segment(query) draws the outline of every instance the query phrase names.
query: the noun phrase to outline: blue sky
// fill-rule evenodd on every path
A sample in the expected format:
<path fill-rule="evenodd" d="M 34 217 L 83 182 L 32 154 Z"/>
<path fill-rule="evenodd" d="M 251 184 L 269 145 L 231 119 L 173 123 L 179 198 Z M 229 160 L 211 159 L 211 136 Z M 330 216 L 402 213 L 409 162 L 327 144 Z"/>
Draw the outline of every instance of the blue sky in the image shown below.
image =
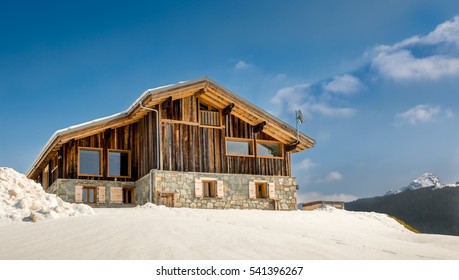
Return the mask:
<path fill-rule="evenodd" d="M 300 186 L 300 200 L 327 199 L 350 199 L 384 194 L 388 189 L 406 185 L 424 172 L 433 172 L 445 183 L 459 181 L 459 95 L 459 8 L 459 1 L 361 1 L 21 1 L 1 1 L 0 6 L 0 94 L 2 126 L 0 140 L 0 166 L 8 166 L 25 173 L 53 131 L 125 110 L 145 89 L 206 76 L 293 125 L 294 109 L 300 108 L 313 119 L 300 127 L 303 132 L 318 141 L 315 148 L 293 156 L 294 172 Z"/>

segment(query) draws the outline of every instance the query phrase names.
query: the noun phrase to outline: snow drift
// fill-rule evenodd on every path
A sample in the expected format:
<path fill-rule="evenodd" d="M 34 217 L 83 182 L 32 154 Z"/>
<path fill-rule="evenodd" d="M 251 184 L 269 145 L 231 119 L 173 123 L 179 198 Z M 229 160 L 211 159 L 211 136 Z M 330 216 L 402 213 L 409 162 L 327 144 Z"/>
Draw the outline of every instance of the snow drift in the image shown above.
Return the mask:
<path fill-rule="evenodd" d="M 310 259 L 459 259 L 459 237 L 424 234 L 416 234 L 409 231 L 393 219 L 383 214 L 363 212 L 353 212 L 331 208 L 326 208 L 314 211 L 291 211 L 194 209 L 186 208 L 167 208 L 149 203 L 143 206 L 128 208 L 99 208 L 93 209 L 98 215 L 54 220 L 44 223 L 13 223 L 0 227 L 0 259 L 85 259 L 92 260 L 96 259 L 109 260 L 121 259 L 190 260 L 216 260 L 239 259 L 249 260 Z"/>
<path fill-rule="evenodd" d="M 95 213 L 92 208 L 86 205 L 78 204 L 72 204 L 65 202 L 55 195 L 46 193 L 43 189 L 41 185 L 29 179 L 23 174 L 21 174 L 10 168 L 0 167 L 0 223 L 5 223 L 19 221 L 30 221 L 35 222 L 46 219 L 53 219 L 83 215 L 91 215 Z"/>

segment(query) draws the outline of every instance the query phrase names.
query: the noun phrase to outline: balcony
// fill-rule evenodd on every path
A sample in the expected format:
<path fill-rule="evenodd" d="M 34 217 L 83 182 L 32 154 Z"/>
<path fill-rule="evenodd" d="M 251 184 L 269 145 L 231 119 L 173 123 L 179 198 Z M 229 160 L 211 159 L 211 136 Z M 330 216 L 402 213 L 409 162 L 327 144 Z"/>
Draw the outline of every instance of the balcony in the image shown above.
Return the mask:
<path fill-rule="evenodd" d="M 219 127 L 220 125 L 220 115 L 218 111 L 212 111 L 204 110 L 200 110 L 200 124 L 203 125 L 210 126 L 214 126 Z"/>

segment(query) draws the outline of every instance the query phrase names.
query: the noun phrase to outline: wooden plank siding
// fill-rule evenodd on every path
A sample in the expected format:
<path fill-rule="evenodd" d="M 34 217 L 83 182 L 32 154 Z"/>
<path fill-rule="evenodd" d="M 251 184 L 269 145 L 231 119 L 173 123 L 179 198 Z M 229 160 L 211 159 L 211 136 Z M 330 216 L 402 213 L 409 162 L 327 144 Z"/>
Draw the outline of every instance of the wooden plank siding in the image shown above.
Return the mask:
<path fill-rule="evenodd" d="M 74 179 L 79 178 L 98 180 L 114 180 L 107 173 L 108 150 L 111 149 L 131 151 L 131 178 L 116 178 L 120 181 L 127 181 L 136 180 L 142 177 L 152 169 L 156 167 L 156 121 L 154 113 L 150 113 L 138 122 L 114 129 L 108 129 L 100 133 L 80 139 L 71 141 L 63 145 L 59 150 L 62 160 L 61 166 L 58 178 L 68 178 Z M 101 148 L 103 153 L 101 166 L 102 172 L 102 176 L 98 177 L 78 176 L 78 148 Z"/>
<path fill-rule="evenodd" d="M 180 99 L 172 100 L 169 108 L 164 110 L 158 105 L 154 108 L 159 109 L 161 117 L 161 149 L 163 170 L 173 171 L 268 175 L 291 176 L 290 153 L 284 150 L 282 158 L 257 157 L 254 146 L 254 157 L 226 156 L 226 137 L 252 139 L 255 146 L 257 140 L 277 140 L 262 132 L 255 133 L 252 125 L 233 115 L 222 116 L 222 125 L 213 127 L 199 124 L 199 105 L 198 100 L 194 95 Z M 131 157 L 131 178 L 116 178 L 121 181 L 135 181 L 146 175 L 152 169 L 157 168 L 156 141 L 156 116 L 155 112 L 150 112 L 137 121 L 123 126 L 108 129 L 80 139 L 73 139 L 63 144 L 49 162 L 49 166 L 51 173 L 50 185 L 58 178 L 105 180 L 113 180 L 114 178 L 108 176 L 108 149 L 129 150 Z M 101 148 L 102 152 L 101 176 L 96 177 L 78 176 L 78 148 Z"/>

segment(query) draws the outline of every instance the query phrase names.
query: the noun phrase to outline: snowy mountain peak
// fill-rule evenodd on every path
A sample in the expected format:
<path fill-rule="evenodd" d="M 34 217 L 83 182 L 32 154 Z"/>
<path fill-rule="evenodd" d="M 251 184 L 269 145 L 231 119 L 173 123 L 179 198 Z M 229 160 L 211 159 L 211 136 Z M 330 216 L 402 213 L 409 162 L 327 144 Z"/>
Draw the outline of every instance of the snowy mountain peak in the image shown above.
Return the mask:
<path fill-rule="evenodd" d="M 407 188 L 412 190 L 415 189 L 421 188 L 428 187 L 440 188 L 441 186 L 440 179 L 436 176 L 431 173 L 425 173 L 420 176 L 420 177 L 416 179 L 407 186 Z"/>
<path fill-rule="evenodd" d="M 392 190 L 386 193 L 386 195 L 395 194 L 409 190 L 414 190 L 422 188 L 430 187 L 437 188 L 441 188 L 442 186 L 439 178 L 431 173 L 425 173 L 421 175 L 421 176 L 414 180 L 408 185 L 397 190 Z"/>

